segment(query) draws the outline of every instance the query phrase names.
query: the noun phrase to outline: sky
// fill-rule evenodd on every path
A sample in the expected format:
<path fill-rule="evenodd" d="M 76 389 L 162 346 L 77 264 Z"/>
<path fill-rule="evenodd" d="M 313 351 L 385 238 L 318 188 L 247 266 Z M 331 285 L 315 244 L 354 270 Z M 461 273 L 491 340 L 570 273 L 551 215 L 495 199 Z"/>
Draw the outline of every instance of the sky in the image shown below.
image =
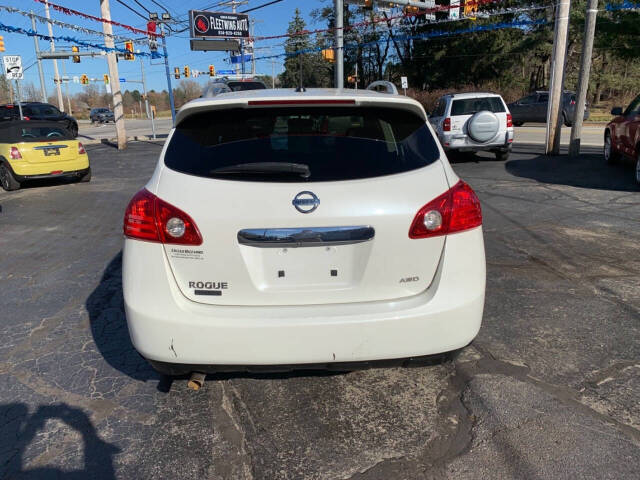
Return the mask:
<path fill-rule="evenodd" d="M 250 19 L 255 19 L 255 36 L 267 36 L 285 33 L 295 9 L 299 8 L 309 27 L 322 29 L 323 25 L 314 24 L 309 14 L 312 10 L 333 4 L 333 0 L 283 0 L 283 1 L 249 13 Z M 217 70 L 233 68 L 225 60 L 229 56 L 222 52 L 203 52 L 190 50 L 188 31 L 168 37 L 167 43 L 172 86 L 176 87 L 178 80 L 173 79 L 173 68 L 188 65 L 193 69 L 208 72 L 208 65 L 213 64 Z M 32 83 L 40 89 L 33 38 L 22 34 L 0 31 L 4 39 L 6 51 L 0 55 L 22 55 L 23 68 L 29 67 L 25 72 L 24 84 Z M 173 18 L 186 21 L 189 10 L 231 11 L 229 7 L 215 7 L 219 2 L 211 0 L 155 0 L 168 9 Z M 90 77 L 101 78 L 108 72 L 106 57 L 81 57 L 81 64 L 64 61 L 64 66 L 69 77 L 86 74 Z M 148 90 L 167 90 L 167 83 L 163 59 L 143 58 Z M 146 21 L 116 0 L 111 0 L 111 20 L 146 30 Z M 100 0 L 50 0 L 55 4 L 100 17 Z M 102 23 L 62 13 L 50 8 L 50 18 L 102 32 Z M 134 61 L 119 60 L 119 76 L 128 80 L 141 80 L 140 56 Z M 37 15 L 45 16 L 45 6 L 33 0 L 0 0 L 0 5 L 12 7 L 25 11 L 32 10 Z M 0 10 L 0 23 L 31 30 L 31 19 L 22 15 Z M 94 43 L 103 43 L 103 38 L 53 25 L 53 36 L 63 35 Z M 152 12 L 162 12 L 161 8 L 151 0 L 122 0 L 129 6 L 142 14 L 147 15 L 139 3 Z M 53 62 L 46 59 L 43 63 L 45 82 L 48 95 L 52 95 L 55 88 Z M 282 52 L 284 39 L 256 42 L 256 48 L 271 46 L 273 54 Z M 272 60 L 257 60 L 256 73 L 270 75 L 272 71 Z M 237 7 L 239 12 L 267 3 L 272 0 L 244 0 L 245 4 Z M 140 36 L 119 27 L 114 27 L 113 34 L 136 38 Z M 83 86 L 69 82 L 70 95 L 82 91 Z M 126 82 L 120 86 L 125 90 L 141 89 L 141 85 L 133 83 L 128 86 Z M 275 59 L 275 73 L 282 71 L 283 57 Z M 47 24 L 36 22 L 38 33 L 47 34 Z M 70 50 L 71 43 L 56 42 L 56 49 Z M 269 55 L 269 49 L 256 50 L 256 57 Z M 41 50 L 47 50 L 51 47 L 47 41 L 39 40 Z M 194 79 L 204 85 L 209 79 L 208 74 Z M 63 61 L 58 61 L 59 72 L 63 75 Z M 148 46 L 135 46 L 148 53 Z M 104 86 L 101 81 L 97 85 Z"/>

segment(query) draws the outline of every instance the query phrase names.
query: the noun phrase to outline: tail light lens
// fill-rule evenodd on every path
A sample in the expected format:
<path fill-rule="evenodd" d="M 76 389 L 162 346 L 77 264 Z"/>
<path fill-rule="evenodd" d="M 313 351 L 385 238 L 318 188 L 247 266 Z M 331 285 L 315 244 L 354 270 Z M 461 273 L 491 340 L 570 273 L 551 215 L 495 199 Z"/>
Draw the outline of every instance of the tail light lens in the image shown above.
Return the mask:
<path fill-rule="evenodd" d="M 23 119 L 29 121 L 30 119 L 31 118 L 27 116 L 23 116 Z"/>
<path fill-rule="evenodd" d="M 124 220 L 124 235 L 129 238 L 167 244 L 192 245 L 202 245 L 203 239 L 194 221 L 184 212 L 154 195 L 144 188 L 132 198 L 126 210 Z"/>
<path fill-rule="evenodd" d="M 416 239 L 446 235 L 471 229 L 482 225 L 482 216 L 480 203 L 476 195 L 469 185 L 460 180 L 456 185 L 421 208 L 415 217 L 409 231 L 409 238 Z"/>
<path fill-rule="evenodd" d="M 506 117 L 507 125 L 505 126 L 509 127 L 513 127 L 513 123 L 512 116 L 510 113 L 507 113 Z"/>
<path fill-rule="evenodd" d="M 82 143 L 80 142 L 78 142 L 78 154 L 86 154 L 86 151 Z"/>
<path fill-rule="evenodd" d="M 22 155 L 21 154 L 17 147 L 13 146 L 12 146 L 10 150 L 10 158 L 14 160 L 22 159 Z"/>
<path fill-rule="evenodd" d="M 444 119 L 443 124 L 443 131 L 451 131 L 451 118 L 448 117 Z"/>

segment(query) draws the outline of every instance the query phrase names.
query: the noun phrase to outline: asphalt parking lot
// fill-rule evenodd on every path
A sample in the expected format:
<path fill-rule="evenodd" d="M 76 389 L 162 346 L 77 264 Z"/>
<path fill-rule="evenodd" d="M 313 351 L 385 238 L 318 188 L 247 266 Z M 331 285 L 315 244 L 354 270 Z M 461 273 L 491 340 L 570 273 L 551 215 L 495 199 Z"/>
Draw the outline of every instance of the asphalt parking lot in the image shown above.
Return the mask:
<path fill-rule="evenodd" d="M 121 221 L 126 203 L 151 175 L 162 144 L 139 141 L 120 153 L 108 145 L 88 146 L 94 176 L 91 184 L 36 183 L 16 192 L 0 192 L 0 399 L 0 478 L 343 479 L 473 479 L 640 478 L 640 190 L 634 183 L 632 165 L 607 166 L 595 148 L 578 159 L 541 156 L 541 146 L 520 144 L 506 163 L 479 156 L 461 156 L 452 167 L 476 190 L 482 202 L 487 259 L 487 294 L 483 326 L 475 342 L 453 361 L 412 367 L 362 370 L 349 373 L 301 372 L 287 374 L 210 376 L 200 392 L 188 390 L 185 379 L 160 378 L 132 348 L 125 321 L 121 289 Z"/>

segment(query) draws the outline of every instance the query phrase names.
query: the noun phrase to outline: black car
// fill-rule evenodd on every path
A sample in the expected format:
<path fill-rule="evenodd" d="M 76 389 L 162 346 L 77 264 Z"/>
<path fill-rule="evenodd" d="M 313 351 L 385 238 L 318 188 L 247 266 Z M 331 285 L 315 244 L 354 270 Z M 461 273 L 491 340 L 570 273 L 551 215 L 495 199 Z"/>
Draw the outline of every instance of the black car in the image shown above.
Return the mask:
<path fill-rule="evenodd" d="M 549 95 L 549 91 L 538 91 L 507 105 L 512 115 L 514 126 L 520 126 L 526 122 L 541 122 L 546 123 L 547 119 L 547 112 Z M 571 126 L 575 112 L 576 100 L 575 92 L 565 91 L 562 98 L 562 120 L 565 126 Z M 588 120 L 589 114 L 587 106 L 585 104 L 584 120 Z"/>
<path fill-rule="evenodd" d="M 23 102 L 21 105 L 24 118 L 28 120 L 42 120 L 53 121 L 61 124 L 70 131 L 74 138 L 78 135 L 78 124 L 75 118 L 59 110 L 54 106 L 46 103 L 36 102 Z M 20 118 L 19 109 L 18 104 L 6 104 L 0 106 L 0 121 L 12 120 L 16 120 Z"/>
<path fill-rule="evenodd" d="M 92 123 L 96 123 L 115 122 L 115 118 L 113 112 L 107 108 L 95 108 L 90 111 L 90 119 Z"/>

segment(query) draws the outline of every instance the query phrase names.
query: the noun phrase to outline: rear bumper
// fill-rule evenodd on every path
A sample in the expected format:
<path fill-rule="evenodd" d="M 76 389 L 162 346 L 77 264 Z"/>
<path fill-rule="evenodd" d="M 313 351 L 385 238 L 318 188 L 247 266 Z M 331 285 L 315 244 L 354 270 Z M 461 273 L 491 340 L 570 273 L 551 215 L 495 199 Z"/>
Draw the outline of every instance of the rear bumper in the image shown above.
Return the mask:
<path fill-rule="evenodd" d="M 184 297 L 177 288 L 161 245 L 125 239 L 123 262 L 123 285 L 126 316 L 132 341 L 138 352 L 150 360 L 175 364 L 221 366 L 331 364 L 405 358 L 437 354 L 461 348 L 471 342 L 479 331 L 484 305 L 485 281 L 485 260 L 482 228 L 449 236 L 435 277 L 431 285 L 420 295 L 392 301 L 306 306 L 261 307 L 215 306 L 194 303 Z"/>
<path fill-rule="evenodd" d="M 61 177 L 81 177 L 88 173 L 89 168 L 79 170 L 71 171 L 63 171 L 62 173 L 48 174 L 24 175 L 15 175 L 15 178 L 20 182 L 31 180 L 43 179 L 47 179 Z"/>
<path fill-rule="evenodd" d="M 85 154 L 83 159 L 82 157 L 76 159 L 64 161 L 60 161 L 49 163 L 30 163 L 25 161 L 15 162 L 9 162 L 9 166 L 18 181 L 69 176 L 79 176 L 87 173 L 89 166 L 88 158 Z M 61 172 L 53 174 L 50 172 Z"/>

